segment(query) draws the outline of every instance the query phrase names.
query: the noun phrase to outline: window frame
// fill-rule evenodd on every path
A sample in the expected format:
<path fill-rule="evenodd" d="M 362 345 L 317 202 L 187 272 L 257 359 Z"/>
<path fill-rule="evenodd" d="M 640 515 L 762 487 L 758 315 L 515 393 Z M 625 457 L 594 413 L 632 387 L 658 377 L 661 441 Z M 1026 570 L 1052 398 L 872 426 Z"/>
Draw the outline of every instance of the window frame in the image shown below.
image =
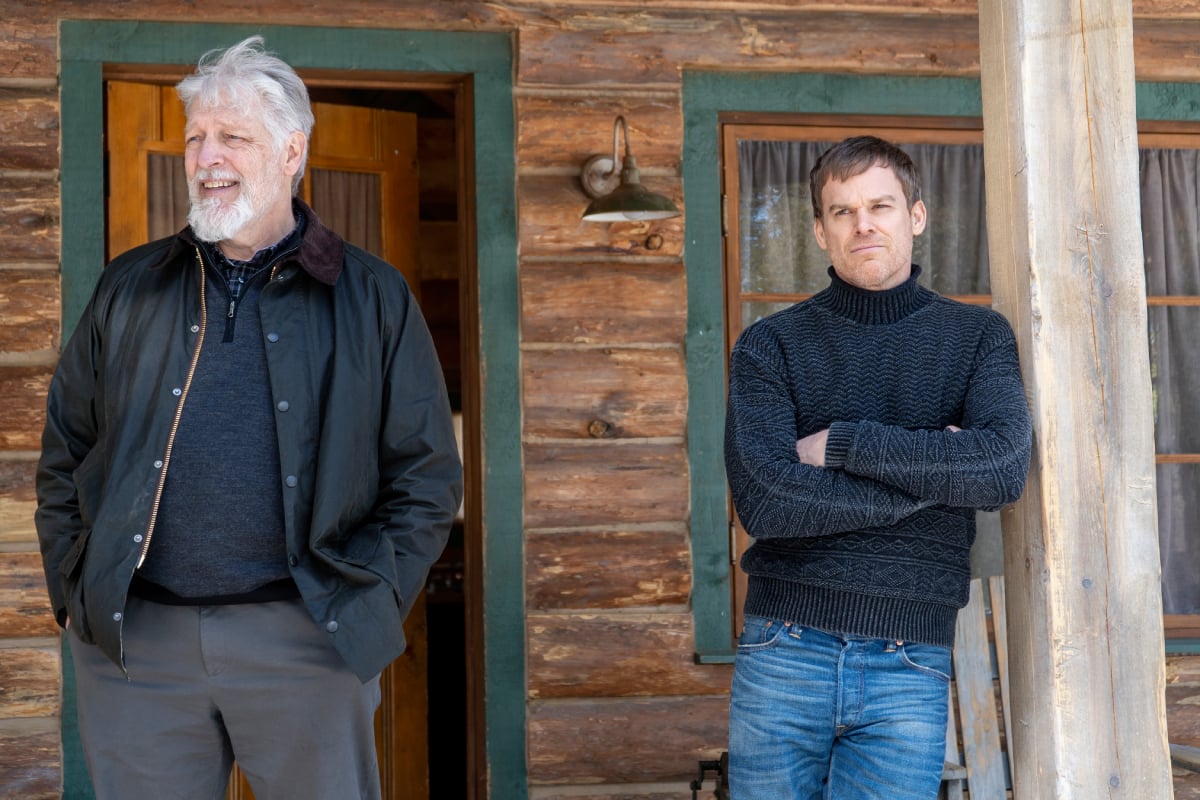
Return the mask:
<path fill-rule="evenodd" d="M 724 178 L 728 155 L 722 126 L 804 119 L 814 126 L 858 118 L 897 124 L 913 120 L 950 129 L 981 123 L 982 112 L 979 80 L 966 78 L 811 74 L 738 74 L 685 71 L 683 79 L 684 150 L 683 157 L 684 199 L 688 212 L 685 230 L 688 297 L 687 362 L 689 395 L 688 438 L 692 512 L 693 586 L 692 606 L 696 663 L 730 663 L 734 656 L 737 531 L 728 497 L 723 464 L 723 425 L 731 308 L 740 308 L 741 296 L 728 291 L 727 248 L 737 246 L 736 204 Z M 1141 147 L 1200 146 L 1200 84 L 1137 83 L 1137 113 L 1139 124 Z M 1168 652 L 1200 652 L 1200 615 L 1164 615 Z M 1155 297 L 1148 298 L 1148 305 L 1200 305 L 1200 298 Z M 1156 463 L 1174 463 L 1180 456 L 1200 462 L 1200 454 L 1156 455 Z M 872 129 L 887 136 L 892 126 Z"/>

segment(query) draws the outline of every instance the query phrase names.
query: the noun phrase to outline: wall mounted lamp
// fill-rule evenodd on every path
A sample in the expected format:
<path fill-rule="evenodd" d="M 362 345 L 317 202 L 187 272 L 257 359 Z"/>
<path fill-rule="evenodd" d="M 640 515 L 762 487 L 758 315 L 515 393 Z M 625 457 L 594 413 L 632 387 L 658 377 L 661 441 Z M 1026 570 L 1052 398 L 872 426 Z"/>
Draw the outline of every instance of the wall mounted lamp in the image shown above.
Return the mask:
<path fill-rule="evenodd" d="M 637 164 L 630 151 L 628 126 L 623 116 L 618 115 L 614 123 L 612 155 L 593 155 L 584 163 L 580 177 L 583 189 L 593 200 L 583 214 L 583 220 L 593 222 L 608 222 L 664 219 L 679 216 L 681 212 L 668 197 L 648 191 L 641 183 Z M 618 137 L 620 129 L 624 131 L 625 144 L 624 159 L 618 162 Z"/>

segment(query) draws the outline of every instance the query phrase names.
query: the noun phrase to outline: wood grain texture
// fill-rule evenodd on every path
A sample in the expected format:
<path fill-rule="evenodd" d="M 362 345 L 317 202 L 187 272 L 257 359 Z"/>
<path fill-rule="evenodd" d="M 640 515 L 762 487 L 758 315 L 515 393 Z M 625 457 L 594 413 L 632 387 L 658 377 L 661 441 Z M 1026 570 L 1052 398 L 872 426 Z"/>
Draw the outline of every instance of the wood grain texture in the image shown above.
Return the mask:
<path fill-rule="evenodd" d="M 518 121 L 517 160 L 523 169 L 563 166 L 580 167 L 590 156 L 599 154 L 611 157 L 613 148 L 613 131 L 616 117 L 623 116 L 629 129 L 631 151 L 641 168 L 648 166 L 678 170 L 681 161 L 682 109 L 677 96 L 666 98 L 597 94 L 582 91 L 578 96 L 550 96 L 524 95 L 517 98 L 517 117 Z M 623 158 L 625 143 L 623 130 L 619 137 L 618 157 Z M 571 124 L 564 124 L 564 119 L 571 119 Z"/>
<path fill-rule="evenodd" d="M 33 515 L 36 509 L 36 498 L 34 480 L 36 462 L 29 460 L 12 460 L 0 459 L 0 544 L 11 545 L 23 544 L 32 549 L 36 547 L 36 535 L 34 531 Z"/>
<path fill-rule="evenodd" d="M 635 343 L 682 343 L 686 332 L 685 278 L 682 264 L 600 263 L 527 263 L 521 266 L 521 309 L 523 342 L 605 343 L 617 345 Z"/>
<path fill-rule="evenodd" d="M 59 252 L 60 221 L 58 191 L 58 183 L 50 173 L 16 174 L 0 174 L 0 252 L 5 260 L 13 261 L 57 259 Z"/>
<path fill-rule="evenodd" d="M 45 402 L 51 376 L 51 367 L 0 367 L 0 450 L 40 450 L 40 439 L 45 417 Z"/>
<path fill-rule="evenodd" d="M 50 605 L 40 553 L 0 553 L 0 638 L 29 638 L 58 636 L 60 630 L 55 622 Z"/>
<path fill-rule="evenodd" d="M 681 349 L 586 349 L 529 350 L 523 355 L 524 433 L 531 436 L 588 439 L 667 437 L 682 437 L 686 428 L 687 389 L 686 367 Z"/>
<path fill-rule="evenodd" d="M 24 353 L 42 351 L 56 351 L 60 336 L 60 278 L 58 273 L 46 270 L 13 270 L 0 270 L 0 353 Z"/>
<path fill-rule="evenodd" d="M 0 88 L 0 169 L 27 170 L 49 170 L 58 168 L 59 107 L 56 94 L 53 90 L 17 89 Z"/>
<path fill-rule="evenodd" d="M 0 726 L 0 786 L 1 796 L 15 800 L 56 800 L 61 797 L 62 771 L 60 734 L 56 720 L 31 721 L 28 725 Z"/>
<path fill-rule="evenodd" d="M 517 190 L 521 223 L 519 233 L 520 255 L 525 256 L 633 256 L 680 257 L 683 247 L 683 216 L 662 220 L 607 223 L 585 222 L 581 218 L 590 200 L 581 187 L 577 174 L 567 175 L 522 175 L 518 177 Z M 643 175 L 641 183 L 650 191 L 669 197 L 682 212 L 683 207 L 681 178 Z"/>
<path fill-rule="evenodd" d="M 527 606 L 531 609 L 604 609 L 682 606 L 687 603 L 691 586 L 691 561 L 686 529 L 661 531 L 576 531 L 539 533 L 525 538 Z"/>
<path fill-rule="evenodd" d="M 47 718 L 56 716 L 59 712 L 61 673 L 61 646 L 56 642 L 52 645 L 41 647 L 16 647 L 0 649 L 0 714 L 5 719 L 28 718 Z"/>
<path fill-rule="evenodd" d="M 631 523 L 680 522 L 687 518 L 688 498 L 688 469 L 685 445 L 648 443 L 581 446 L 537 443 L 524 445 L 525 526 L 529 528 L 612 525 Z"/>
<path fill-rule="evenodd" d="M 694 665 L 691 613 L 562 614 L 532 614 L 527 617 L 529 697 L 534 698 L 666 696 L 675 695 L 725 695 L 729 692 L 732 666 Z"/>
<path fill-rule="evenodd" d="M 695 773 L 698 760 L 715 758 L 726 748 L 728 721 L 728 698 L 724 696 L 611 700 L 566 700 L 534 701 L 529 704 L 529 784 L 671 782 L 685 786 Z"/>

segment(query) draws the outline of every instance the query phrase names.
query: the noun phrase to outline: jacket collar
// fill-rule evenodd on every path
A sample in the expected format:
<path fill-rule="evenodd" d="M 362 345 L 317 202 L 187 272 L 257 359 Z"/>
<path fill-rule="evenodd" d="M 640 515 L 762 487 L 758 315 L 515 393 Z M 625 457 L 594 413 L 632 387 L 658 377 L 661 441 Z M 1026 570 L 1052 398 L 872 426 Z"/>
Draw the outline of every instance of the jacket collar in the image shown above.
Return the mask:
<path fill-rule="evenodd" d="M 298 198 L 293 198 L 293 207 L 305 217 L 305 227 L 299 250 L 287 260 L 297 260 L 303 270 L 315 279 L 328 285 L 335 285 L 343 267 L 344 243 L 341 237 L 323 224 L 312 209 Z M 170 246 L 164 255 L 151 269 L 161 268 L 172 261 L 182 253 L 192 251 L 198 244 L 190 225 L 174 236 Z"/>

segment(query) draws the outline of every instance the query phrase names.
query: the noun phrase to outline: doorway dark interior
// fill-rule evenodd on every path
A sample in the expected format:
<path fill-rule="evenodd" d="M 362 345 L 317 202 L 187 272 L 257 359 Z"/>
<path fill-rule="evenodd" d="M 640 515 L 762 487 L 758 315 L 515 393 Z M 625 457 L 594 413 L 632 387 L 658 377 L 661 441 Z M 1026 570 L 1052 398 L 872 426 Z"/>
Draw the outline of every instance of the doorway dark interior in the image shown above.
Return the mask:
<path fill-rule="evenodd" d="M 413 287 L 436 344 L 459 430 L 460 452 L 462 443 L 463 375 L 460 329 L 460 293 L 463 289 L 460 240 L 460 172 L 455 93 L 449 90 L 412 90 L 311 87 L 310 96 L 313 101 L 405 112 L 417 115 L 419 187 L 419 285 Z M 464 511 L 460 511 L 444 554 L 432 570 L 426 587 L 428 639 L 428 704 L 429 799 L 434 800 L 466 800 L 468 791 L 467 672 L 465 593 Z"/>

